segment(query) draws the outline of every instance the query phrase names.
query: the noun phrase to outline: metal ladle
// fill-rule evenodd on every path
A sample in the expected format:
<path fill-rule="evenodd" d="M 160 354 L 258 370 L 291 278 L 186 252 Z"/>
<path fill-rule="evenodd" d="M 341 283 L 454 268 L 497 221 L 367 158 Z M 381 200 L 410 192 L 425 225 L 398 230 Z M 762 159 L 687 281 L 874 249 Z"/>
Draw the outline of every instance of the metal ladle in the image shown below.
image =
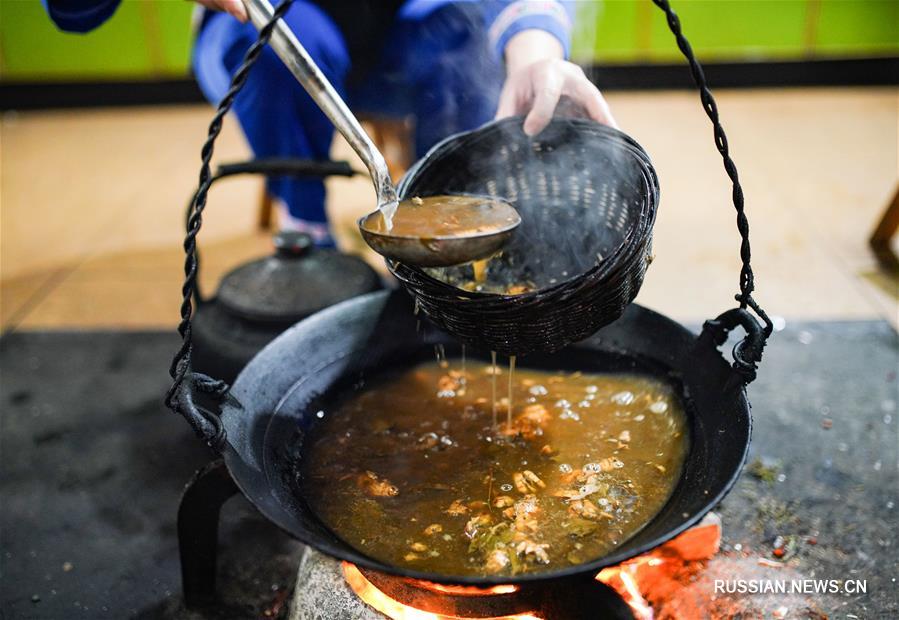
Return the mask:
<path fill-rule="evenodd" d="M 377 209 L 358 221 L 363 238 L 377 252 L 385 257 L 416 266 L 449 266 L 489 257 L 501 249 L 521 222 L 520 217 L 508 202 L 493 197 L 475 196 L 447 196 L 448 201 L 459 207 L 461 201 L 470 201 L 470 206 L 486 224 L 475 228 L 461 229 L 450 234 L 391 234 L 393 218 L 402 218 L 407 210 L 422 208 L 411 200 L 399 201 L 384 158 L 359 122 L 284 21 L 280 19 L 275 25 L 270 42 L 270 46 L 364 162 L 370 173 L 377 195 Z M 250 20 L 259 30 L 272 19 L 275 10 L 267 0 L 244 0 Z M 433 209 L 435 221 L 441 218 L 442 201 L 431 199 L 429 208 Z"/>

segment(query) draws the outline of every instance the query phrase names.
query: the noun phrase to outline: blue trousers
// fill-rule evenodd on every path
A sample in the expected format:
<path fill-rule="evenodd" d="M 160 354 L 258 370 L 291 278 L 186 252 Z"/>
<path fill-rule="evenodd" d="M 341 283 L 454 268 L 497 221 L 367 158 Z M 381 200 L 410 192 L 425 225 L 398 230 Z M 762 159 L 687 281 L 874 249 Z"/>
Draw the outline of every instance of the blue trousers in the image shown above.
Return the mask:
<path fill-rule="evenodd" d="M 285 16 L 286 22 L 334 86 L 355 111 L 395 117 L 416 117 L 415 149 L 419 158 L 436 142 L 453 133 L 475 128 L 494 116 L 503 77 L 502 61 L 488 43 L 485 24 L 477 12 L 479 3 L 447 4 L 423 16 L 397 17 L 368 75 L 352 76 L 352 61 L 342 34 L 329 16 L 308 0 L 297 0 Z M 269 47 L 265 49 L 250 74 L 246 85 L 235 101 L 234 111 L 256 157 L 328 158 L 333 134 L 333 126 Z M 231 76 L 258 35 L 254 27 L 222 13 L 207 14 L 195 45 L 193 63 L 197 80 L 208 99 L 216 104 L 225 93 Z M 268 180 L 269 191 L 285 203 L 292 218 L 326 230 L 325 190 L 322 181 L 283 177 Z M 328 235 L 318 239 L 323 246 L 333 243 Z"/>

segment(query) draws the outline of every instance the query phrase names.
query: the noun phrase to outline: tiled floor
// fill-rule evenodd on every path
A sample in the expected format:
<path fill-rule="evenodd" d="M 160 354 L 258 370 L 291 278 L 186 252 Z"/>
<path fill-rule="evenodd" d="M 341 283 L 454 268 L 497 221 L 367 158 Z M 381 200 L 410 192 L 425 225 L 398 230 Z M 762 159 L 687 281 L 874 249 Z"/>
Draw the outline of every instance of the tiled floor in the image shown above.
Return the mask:
<path fill-rule="evenodd" d="M 2 218 L 0 252 L 0 310 L 3 329 L 59 327 L 170 327 L 176 323 L 180 283 L 183 209 L 196 181 L 200 147 L 211 112 L 206 106 L 5 114 L 0 125 Z M 896 187 L 899 92 L 895 89 L 804 89 L 718 92 L 721 114 L 744 185 L 751 225 L 759 301 L 773 314 L 789 318 L 885 318 L 897 322 L 897 282 L 877 276 L 865 239 Z M 610 93 L 609 100 L 622 127 L 642 143 L 653 158 L 661 180 L 662 204 L 655 230 L 656 257 L 638 301 L 681 320 L 701 320 L 733 304 L 739 266 L 738 242 L 728 184 L 697 98 L 690 92 Z M 243 178 L 224 182 L 212 193 L 201 236 L 207 289 L 230 267 L 268 250 L 268 235 L 254 231 L 261 182 Z M 352 221 L 372 206 L 373 194 L 365 178 L 330 180 L 330 209 L 344 247 L 359 248 Z M 218 161 L 236 161 L 249 155 L 237 128 L 229 121 L 217 148 Z M 335 157 L 349 157 L 348 147 L 338 142 Z"/>

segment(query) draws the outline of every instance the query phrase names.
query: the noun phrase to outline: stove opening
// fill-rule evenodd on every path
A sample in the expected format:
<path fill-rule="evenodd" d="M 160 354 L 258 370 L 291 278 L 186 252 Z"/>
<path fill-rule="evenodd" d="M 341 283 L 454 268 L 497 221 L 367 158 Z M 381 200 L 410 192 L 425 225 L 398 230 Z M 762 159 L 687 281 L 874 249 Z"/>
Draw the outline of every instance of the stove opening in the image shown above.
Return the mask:
<path fill-rule="evenodd" d="M 475 619 L 498 620 L 549 620 L 532 613 L 518 613 L 510 615 L 456 615 L 456 607 L 454 599 L 461 598 L 477 599 L 487 597 L 504 597 L 516 594 L 520 588 L 513 585 L 502 585 L 484 588 L 469 586 L 459 586 L 439 584 L 423 581 L 415 581 L 396 578 L 406 583 L 402 590 L 413 591 L 420 588 L 424 592 L 434 592 L 434 600 L 446 599 L 442 602 L 447 608 L 445 613 L 422 610 L 399 601 L 378 588 L 359 568 L 352 564 L 343 561 L 342 566 L 344 577 L 355 594 L 371 607 L 393 620 L 456 620 Z M 492 605 L 486 605 L 486 609 L 491 609 Z"/>

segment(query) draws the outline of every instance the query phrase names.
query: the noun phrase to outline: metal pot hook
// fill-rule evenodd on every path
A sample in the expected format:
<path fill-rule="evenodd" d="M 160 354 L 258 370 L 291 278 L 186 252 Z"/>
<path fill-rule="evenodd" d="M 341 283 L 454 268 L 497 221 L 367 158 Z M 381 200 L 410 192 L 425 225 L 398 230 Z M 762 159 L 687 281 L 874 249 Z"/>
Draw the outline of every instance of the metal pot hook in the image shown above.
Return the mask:
<path fill-rule="evenodd" d="M 735 345 L 732 352 L 733 358 L 732 368 L 740 377 L 743 385 L 747 385 L 756 379 L 758 368 L 767 339 L 771 332 L 769 327 L 759 322 L 753 314 L 744 308 L 734 308 L 724 312 L 716 318 L 705 321 L 700 338 L 700 343 L 709 343 L 717 348 L 725 344 L 731 331 L 741 326 L 747 335 Z"/>

